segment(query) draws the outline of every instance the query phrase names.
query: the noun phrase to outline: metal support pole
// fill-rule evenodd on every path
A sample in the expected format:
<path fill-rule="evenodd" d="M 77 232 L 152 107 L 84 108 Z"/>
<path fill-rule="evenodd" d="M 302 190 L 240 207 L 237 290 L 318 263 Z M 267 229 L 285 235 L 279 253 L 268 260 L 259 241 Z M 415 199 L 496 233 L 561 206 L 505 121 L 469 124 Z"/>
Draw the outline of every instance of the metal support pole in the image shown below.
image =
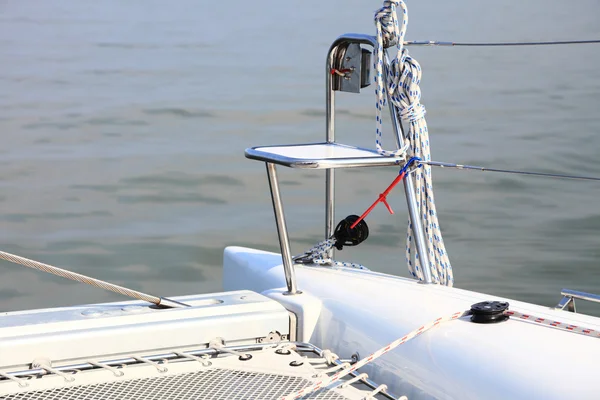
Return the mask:
<path fill-rule="evenodd" d="M 423 282 L 427 284 L 433 283 L 432 282 L 429 259 L 427 249 L 425 245 L 425 238 L 422 225 L 419 218 L 419 209 L 417 206 L 416 199 L 412 177 L 408 174 L 403 180 L 411 223 L 415 238 L 415 243 L 418 256 L 421 262 L 424 281 Z"/>
<path fill-rule="evenodd" d="M 331 72 L 340 49 L 346 47 L 351 43 L 355 43 L 369 45 L 373 47 L 377 46 L 377 38 L 373 36 L 361 34 L 350 33 L 339 36 L 332 44 L 327 54 L 325 76 L 326 74 L 326 143 L 335 143 L 335 93 L 333 89 L 333 77 Z M 325 221 L 325 236 L 327 240 L 333 235 L 335 227 L 335 193 L 334 189 L 335 185 L 334 169 L 326 169 L 326 200 L 325 208 L 326 212 Z M 328 256 L 332 257 L 333 250 L 330 250 Z"/>
<path fill-rule="evenodd" d="M 325 76 L 326 74 L 326 143 L 335 143 L 335 92 L 333 89 L 333 77 L 331 72 L 334 65 L 334 61 L 338 55 L 338 51 L 343 47 L 351 43 L 356 43 L 369 45 L 373 47 L 377 46 L 377 37 L 368 35 L 350 33 L 339 36 L 331 45 L 327 54 Z M 333 235 L 335 228 L 335 175 L 333 169 L 326 169 L 325 195 L 326 199 L 325 209 L 326 213 L 325 218 L 325 239 L 329 239 Z M 333 258 L 333 250 L 329 250 L 328 256 Z"/>
<path fill-rule="evenodd" d="M 288 291 L 286 294 L 292 295 L 300 293 L 297 289 L 295 274 L 293 267 L 293 262 L 291 254 L 288 234 L 282 202 L 280 194 L 275 164 L 271 163 L 266 163 L 266 166 L 273 206 L 280 246 L 286 282 Z"/>
<path fill-rule="evenodd" d="M 333 90 L 331 69 L 333 64 L 333 60 L 337 47 L 332 47 L 327 57 L 326 68 L 326 143 L 333 143 L 335 140 L 335 93 Z M 326 212 L 325 221 L 325 239 L 329 239 L 333 235 L 335 227 L 335 169 L 327 169 L 325 183 L 326 188 L 325 193 L 325 208 Z M 328 258 L 333 256 L 333 250 L 329 250 Z"/>
<path fill-rule="evenodd" d="M 423 228 L 419 217 L 419 206 L 417 203 L 413 182 L 411 174 L 407 174 L 403 181 L 411 224 L 414 233 L 416 250 L 421 263 L 424 281 L 423 282 L 427 284 L 432 283 L 430 265 Z M 391 116 L 392 124 L 395 133 L 395 137 L 398 148 L 403 146 L 405 135 L 401 122 L 392 103 L 389 93 L 386 90 L 387 96 L 387 100 Z M 389 65 L 387 51 L 385 51 L 385 65 Z M 384 75 L 387 75 L 387 67 L 385 67 Z"/>

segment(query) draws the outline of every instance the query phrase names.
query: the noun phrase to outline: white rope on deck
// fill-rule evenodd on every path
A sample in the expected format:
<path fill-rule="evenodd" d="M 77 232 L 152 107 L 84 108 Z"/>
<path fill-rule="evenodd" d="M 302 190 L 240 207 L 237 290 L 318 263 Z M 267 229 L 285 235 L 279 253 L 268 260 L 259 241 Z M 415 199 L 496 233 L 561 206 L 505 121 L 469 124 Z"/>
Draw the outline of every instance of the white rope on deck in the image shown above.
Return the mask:
<path fill-rule="evenodd" d="M 322 388 L 327 387 L 368 364 L 392 350 L 431 329 L 436 327 L 445 322 L 453 321 L 472 314 L 471 310 L 466 310 L 449 315 L 445 317 L 441 317 L 429 322 L 388 344 L 350 366 L 346 363 L 338 365 L 338 368 L 334 368 L 324 371 L 324 374 L 342 369 L 331 376 L 323 376 L 322 380 L 312 385 L 282 397 L 278 400 L 292 400 L 299 399 Z M 600 339 L 600 332 L 590 328 L 573 325 L 551 319 L 539 317 L 513 310 L 507 310 L 502 313 L 508 317 L 512 317 L 535 324 L 563 331 L 587 336 Z M 354 382 L 358 377 L 353 378 L 355 379 L 345 382 L 348 383 Z M 384 390 L 381 384 L 377 389 Z M 344 386 L 343 382 L 340 386 Z"/>
<path fill-rule="evenodd" d="M 408 20 L 407 8 L 403 0 L 385 0 L 382 8 L 375 13 L 378 46 L 375 50 L 374 64 L 377 102 L 376 107 L 376 145 L 378 153 L 388 156 L 396 156 L 402 149 L 392 152 L 381 149 L 382 123 L 382 110 L 389 96 L 396 112 L 402 120 L 409 124 L 408 140 L 410 144 L 406 158 L 417 157 L 424 161 L 431 161 L 428 131 L 425 119 L 426 108 L 420 103 L 421 91 L 419 86 L 422 72 L 419 63 L 409 55 L 404 43 Z M 433 282 L 451 286 L 453 282 L 452 268 L 446 252 L 440 229 L 435 206 L 432 183 L 431 166 L 422 163 L 422 167 L 406 179 L 414 179 L 417 202 L 424 230 L 430 265 L 423 267 L 414 249 L 413 231 L 410 219 L 407 233 L 406 256 L 409 271 L 413 277 L 423 281 L 422 267 L 430 268 Z M 389 65 L 384 49 L 384 42 L 389 46 L 396 44 L 397 54 Z M 396 11 L 398 6 L 402 11 L 400 23 Z"/>
<path fill-rule="evenodd" d="M 589 328 L 565 323 L 551 319 L 539 317 L 517 311 L 511 310 L 504 311 L 504 315 L 511 317 L 518 318 L 522 320 L 549 327 L 565 331 L 592 337 L 596 338 L 600 338 L 600 331 Z"/>
<path fill-rule="evenodd" d="M 282 397 L 278 400 L 289 400 L 298 399 L 303 397 L 322 388 L 326 387 L 348 375 L 390 351 L 429 330 L 440 325 L 443 322 L 455 320 L 469 314 L 470 311 L 458 312 L 445 317 L 441 317 L 422 326 L 414 330 L 402 337 L 395 340 L 386 346 L 374 352 L 368 356 L 360 360 L 351 366 L 347 365 L 347 367 L 330 376 L 325 377 L 320 381 L 295 392 Z"/>

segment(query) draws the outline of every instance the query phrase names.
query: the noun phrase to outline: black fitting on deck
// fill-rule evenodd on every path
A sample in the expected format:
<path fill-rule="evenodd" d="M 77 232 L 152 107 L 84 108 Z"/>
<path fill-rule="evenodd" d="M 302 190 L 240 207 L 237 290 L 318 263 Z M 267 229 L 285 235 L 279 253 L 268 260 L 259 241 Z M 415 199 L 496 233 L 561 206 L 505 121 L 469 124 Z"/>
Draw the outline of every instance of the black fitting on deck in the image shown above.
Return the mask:
<path fill-rule="evenodd" d="M 504 311 L 508 310 L 509 304 L 508 302 L 492 301 L 486 301 L 471 305 L 471 321 L 475 323 L 480 323 L 484 324 L 489 323 L 496 323 L 504 321 L 510 318 L 506 315 L 504 315 Z"/>

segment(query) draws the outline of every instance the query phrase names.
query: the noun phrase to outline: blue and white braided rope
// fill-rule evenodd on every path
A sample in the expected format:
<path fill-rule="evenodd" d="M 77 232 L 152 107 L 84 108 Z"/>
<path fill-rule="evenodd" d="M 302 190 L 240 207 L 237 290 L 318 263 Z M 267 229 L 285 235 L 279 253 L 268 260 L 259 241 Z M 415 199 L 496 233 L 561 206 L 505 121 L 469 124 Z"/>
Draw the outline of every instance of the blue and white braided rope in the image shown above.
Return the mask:
<path fill-rule="evenodd" d="M 391 152 L 381 149 L 382 123 L 381 115 L 388 93 L 395 110 L 401 119 L 409 124 L 407 157 L 418 157 L 424 161 L 431 161 L 428 131 L 425 119 L 426 108 L 420 103 L 421 91 L 419 86 L 422 72 L 419 63 L 409 55 L 404 43 L 408 20 L 407 5 L 401 0 L 385 0 L 382 8 L 375 13 L 378 46 L 375 50 L 374 62 L 377 105 L 376 106 L 376 148 L 380 154 L 388 156 L 397 156 L 404 152 L 403 149 Z M 437 283 L 452 286 L 453 282 L 452 268 L 447 255 L 438 222 L 434 199 L 430 166 L 424 163 L 421 168 L 411 174 L 409 179 L 414 179 L 416 195 L 425 235 L 431 270 L 432 280 Z M 406 258 L 409 271 L 416 279 L 423 280 L 422 264 L 413 248 L 413 230 L 409 219 L 406 248 Z M 397 54 L 388 66 L 384 48 L 384 39 L 388 46 L 396 44 Z M 402 11 L 400 23 L 396 13 L 398 6 Z"/>
<path fill-rule="evenodd" d="M 377 37 L 378 45 L 375 50 L 374 65 L 375 72 L 376 116 L 376 150 L 384 156 L 401 157 L 405 156 L 407 151 L 408 143 L 400 149 L 394 151 L 384 150 L 382 146 L 383 123 L 382 118 L 383 109 L 387 103 L 386 86 L 383 81 L 384 73 L 384 39 L 391 44 L 395 43 L 399 40 L 398 33 L 404 35 L 405 31 L 398 32 L 398 29 L 393 29 L 393 27 L 398 25 L 395 9 L 395 5 L 388 1 L 384 1 L 384 7 L 375 13 L 375 23 L 377 27 Z M 392 82 L 389 88 L 392 94 L 396 83 Z M 403 35 L 398 42 L 403 40 Z M 392 13 L 392 6 L 394 8 Z"/>

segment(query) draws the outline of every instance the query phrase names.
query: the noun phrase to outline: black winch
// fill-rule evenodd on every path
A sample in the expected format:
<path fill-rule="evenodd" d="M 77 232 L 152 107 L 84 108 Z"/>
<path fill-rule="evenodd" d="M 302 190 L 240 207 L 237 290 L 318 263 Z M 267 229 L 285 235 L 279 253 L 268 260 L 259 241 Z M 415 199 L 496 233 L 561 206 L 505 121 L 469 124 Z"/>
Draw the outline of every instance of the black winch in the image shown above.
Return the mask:
<path fill-rule="evenodd" d="M 342 250 L 344 246 L 355 246 L 366 240 L 369 234 L 369 229 L 364 219 L 359 222 L 353 229 L 350 228 L 360 217 L 356 215 L 350 215 L 341 221 L 337 226 L 333 235 L 336 239 L 335 246 L 338 250 Z"/>
<path fill-rule="evenodd" d="M 475 323 L 480 323 L 484 324 L 489 323 L 495 323 L 504 321 L 510 318 L 503 313 L 509 308 L 509 302 L 491 301 L 486 301 L 471 305 L 471 321 Z"/>

